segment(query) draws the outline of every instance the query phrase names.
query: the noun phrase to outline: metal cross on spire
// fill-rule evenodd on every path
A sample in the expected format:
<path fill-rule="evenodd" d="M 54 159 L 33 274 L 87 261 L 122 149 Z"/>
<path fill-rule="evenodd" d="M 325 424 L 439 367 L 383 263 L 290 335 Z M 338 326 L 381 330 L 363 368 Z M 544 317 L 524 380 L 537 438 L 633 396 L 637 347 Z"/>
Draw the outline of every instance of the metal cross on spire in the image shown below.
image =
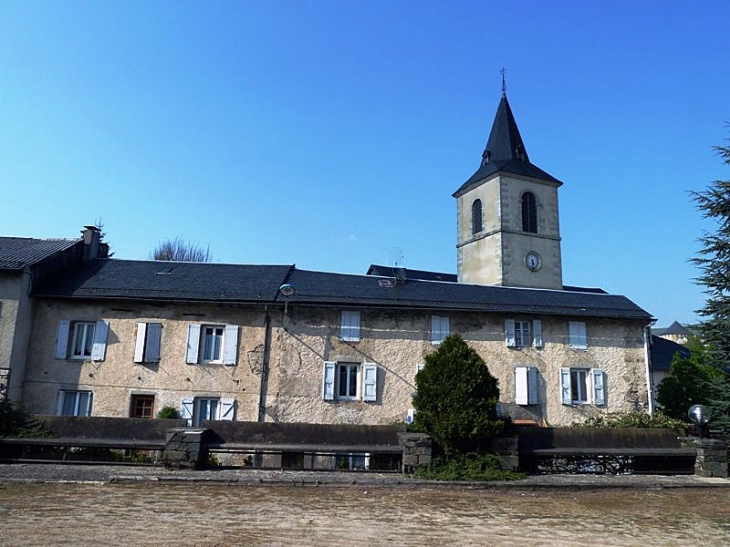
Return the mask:
<path fill-rule="evenodd" d="M 505 80 L 506 70 L 504 67 L 500 69 L 500 73 L 502 78 L 502 94 L 506 96 L 506 82 Z"/>

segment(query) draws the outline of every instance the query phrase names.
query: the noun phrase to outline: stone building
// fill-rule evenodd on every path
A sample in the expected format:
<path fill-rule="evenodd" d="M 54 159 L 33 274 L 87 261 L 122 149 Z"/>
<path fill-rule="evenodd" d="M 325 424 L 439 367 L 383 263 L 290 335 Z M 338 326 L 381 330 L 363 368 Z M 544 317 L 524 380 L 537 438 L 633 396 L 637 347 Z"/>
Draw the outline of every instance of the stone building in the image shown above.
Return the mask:
<path fill-rule="evenodd" d="M 478 170 L 457 191 L 457 275 L 372 265 L 365 276 L 302 270 L 289 265 L 259 266 L 94 259 L 33 286 L 34 308 L 21 398 L 29 411 L 39 413 L 150 417 L 165 406 L 174 406 L 194 425 L 205 419 L 253 421 L 383 424 L 406 421 L 418 371 L 426 356 L 450 333 L 458 333 L 483 357 L 500 384 L 502 409 L 542 424 L 563 425 L 602 412 L 651 410 L 647 335 L 652 316 L 625 297 L 563 285 L 557 191 L 562 183 L 531 163 L 504 93 Z"/>

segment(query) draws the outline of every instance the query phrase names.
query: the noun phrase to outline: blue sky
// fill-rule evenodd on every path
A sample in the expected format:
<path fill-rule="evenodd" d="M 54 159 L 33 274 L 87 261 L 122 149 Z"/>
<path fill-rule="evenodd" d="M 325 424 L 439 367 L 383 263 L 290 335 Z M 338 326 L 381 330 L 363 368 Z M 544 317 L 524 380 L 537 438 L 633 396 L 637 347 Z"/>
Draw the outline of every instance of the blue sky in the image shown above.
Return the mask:
<path fill-rule="evenodd" d="M 500 68 L 506 66 L 508 97 L 532 162 L 564 182 L 560 195 L 564 283 L 598 287 L 627 296 L 658 318 L 658 326 L 695 321 L 704 294 L 691 280 L 699 274 L 687 261 L 699 250 L 698 238 L 713 225 L 702 219 L 687 194 L 730 174 L 711 148 L 730 136 L 730 62 L 730 2 L 565 2 L 303 1 L 255 2 L 72 2 L 4 2 L 0 8 L 0 178 L 5 206 L 0 219 L 0 234 L 31 237 L 77 237 L 82 226 L 102 219 L 116 258 L 145 259 L 159 241 L 178 236 L 210 248 L 216 262 L 296 264 L 299 268 L 363 274 L 371 263 L 389 263 L 393 248 L 402 248 L 406 267 L 456 272 L 456 206 L 451 194 L 477 169 L 500 96 Z"/>

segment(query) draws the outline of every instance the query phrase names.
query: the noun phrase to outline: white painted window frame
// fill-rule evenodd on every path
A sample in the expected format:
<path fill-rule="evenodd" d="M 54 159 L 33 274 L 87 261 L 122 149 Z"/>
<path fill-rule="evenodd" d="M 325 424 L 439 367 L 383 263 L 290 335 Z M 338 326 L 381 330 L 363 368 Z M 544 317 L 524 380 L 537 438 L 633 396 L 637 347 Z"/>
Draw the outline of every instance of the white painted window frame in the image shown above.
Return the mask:
<path fill-rule="evenodd" d="M 93 402 L 93 392 L 89 390 L 59 390 L 58 395 L 58 400 L 57 415 L 61 416 L 65 415 L 70 416 L 90 416 Z M 73 397 L 73 413 L 69 414 L 63 414 L 67 397 Z M 83 395 L 87 396 L 84 402 Z"/>
<path fill-rule="evenodd" d="M 569 321 L 569 344 L 571 349 L 580 350 L 584 350 L 588 349 L 588 345 L 586 323 L 582 321 Z"/>

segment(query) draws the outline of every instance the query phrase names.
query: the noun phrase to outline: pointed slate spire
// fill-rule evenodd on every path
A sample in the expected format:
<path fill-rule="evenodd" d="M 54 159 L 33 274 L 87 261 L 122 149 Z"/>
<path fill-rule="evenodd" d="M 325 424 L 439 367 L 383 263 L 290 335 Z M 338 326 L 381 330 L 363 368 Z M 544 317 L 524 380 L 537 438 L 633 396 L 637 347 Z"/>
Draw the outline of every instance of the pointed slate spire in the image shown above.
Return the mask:
<path fill-rule="evenodd" d="M 529 163 L 529 159 L 515 120 L 507 99 L 505 91 L 503 92 L 492 127 L 487 144 L 483 154 L 483 159 L 484 163 L 515 160 L 522 161 Z"/>
<path fill-rule="evenodd" d="M 492 126 L 485 150 L 482 155 L 482 160 L 479 168 L 452 196 L 457 197 L 489 178 L 498 173 L 509 173 L 538 179 L 550 182 L 561 186 L 562 182 L 530 162 L 525 146 L 506 96 L 506 92 L 503 83 L 502 96 Z"/>

